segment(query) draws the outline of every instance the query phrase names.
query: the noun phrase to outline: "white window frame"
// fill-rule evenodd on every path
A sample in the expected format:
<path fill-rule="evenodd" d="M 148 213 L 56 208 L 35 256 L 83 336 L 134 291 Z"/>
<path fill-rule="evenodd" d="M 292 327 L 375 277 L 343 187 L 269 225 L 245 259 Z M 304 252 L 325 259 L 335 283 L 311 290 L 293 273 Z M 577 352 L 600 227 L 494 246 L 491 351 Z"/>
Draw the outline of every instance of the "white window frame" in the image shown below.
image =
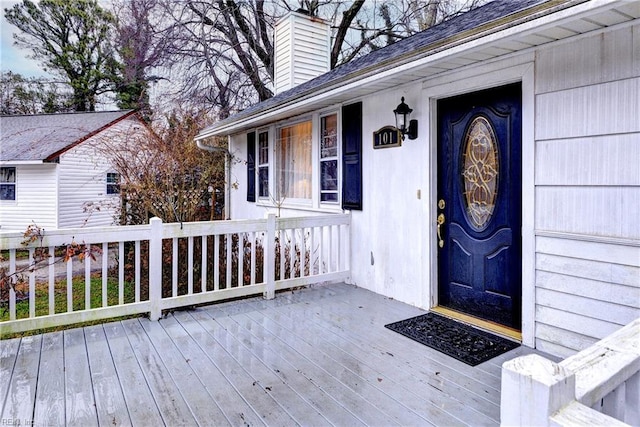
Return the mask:
<path fill-rule="evenodd" d="M 274 153 L 272 149 L 271 138 L 274 132 L 269 128 L 263 128 L 256 131 L 256 140 L 257 140 L 255 157 L 256 183 L 256 187 L 255 185 L 258 200 L 268 200 L 273 193 L 272 186 L 273 179 L 271 175 L 272 174 Z M 265 134 L 267 135 L 266 143 L 267 157 L 267 163 L 260 163 L 260 135 Z M 267 169 L 267 180 L 266 195 L 261 195 L 260 178 L 260 169 Z"/>
<path fill-rule="evenodd" d="M 261 206 L 328 212 L 342 211 L 341 205 L 342 193 L 342 137 L 341 112 L 339 106 L 332 107 L 303 116 L 275 123 L 265 127 L 255 129 L 256 137 L 256 161 L 255 165 L 256 193 L 256 202 Z M 311 195 L 309 199 L 301 198 L 281 197 L 278 193 L 280 167 L 279 163 L 279 138 L 281 129 L 305 122 L 311 122 Z M 322 176 L 321 163 L 327 159 L 321 159 L 321 127 L 323 118 L 335 114 L 337 123 L 337 157 L 336 157 L 338 173 L 337 180 L 337 201 L 321 201 Z M 268 133 L 268 140 L 269 156 L 268 163 L 261 164 L 259 156 L 260 144 L 260 133 Z M 268 196 L 260 196 L 259 167 L 268 167 Z"/>
<path fill-rule="evenodd" d="M 317 167 L 318 185 L 317 195 L 319 206 L 333 207 L 341 205 L 342 179 L 342 142 L 341 133 L 340 116 L 338 111 L 329 111 L 319 115 L 317 131 L 318 135 L 317 151 L 318 155 Z M 330 116 L 336 116 L 336 152 L 335 156 L 322 157 L 322 148 L 323 134 L 322 123 L 323 119 Z M 336 196 L 336 200 L 326 201 L 322 200 L 323 191 L 322 186 L 323 182 L 322 177 L 322 162 L 336 161 L 336 190 L 324 190 L 327 193 L 332 193 L 335 191 Z"/>
<path fill-rule="evenodd" d="M 0 168 L 7 169 L 12 169 L 15 171 L 13 172 L 14 178 L 13 182 L 8 181 L 4 182 L 5 181 L 0 182 L 1 185 L 13 185 L 14 189 L 13 192 L 14 198 L 12 199 L 4 199 L 0 200 L 0 202 L 5 203 L 13 203 L 17 201 L 18 194 L 17 190 L 18 174 L 18 170 L 19 169 L 14 166 L 3 166 Z"/>
<path fill-rule="evenodd" d="M 121 191 L 121 174 L 116 172 L 111 171 L 107 172 L 106 171 L 105 180 L 106 184 L 105 193 L 108 196 L 119 196 L 119 195 Z M 116 182 L 110 182 L 109 179 L 110 175 L 114 175 L 118 178 Z M 110 186 L 114 186 L 115 185 L 116 186 L 118 191 L 116 192 L 110 192 L 109 190 Z"/>

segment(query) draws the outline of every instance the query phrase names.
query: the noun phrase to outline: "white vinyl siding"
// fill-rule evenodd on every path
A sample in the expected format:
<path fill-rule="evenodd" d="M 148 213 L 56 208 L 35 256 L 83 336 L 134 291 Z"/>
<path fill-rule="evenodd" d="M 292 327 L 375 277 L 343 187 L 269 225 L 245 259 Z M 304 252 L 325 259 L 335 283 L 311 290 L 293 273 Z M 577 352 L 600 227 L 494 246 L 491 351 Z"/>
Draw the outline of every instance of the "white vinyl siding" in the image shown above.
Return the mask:
<path fill-rule="evenodd" d="M 640 157 L 640 67 L 640 26 L 634 26 L 541 49 L 537 55 L 536 93 L 535 224 L 537 233 L 536 244 L 536 345 L 539 349 L 563 356 L 575 353 L 607 335 L 640 315 L 640 169 L 637 164 Z"/>
<path fill-rule="evenodd" d="M 117 194 L 107 194 L 107 172 L 113 172 L 113 167 L 108 159 L 109 152 L 118 142 L 119 137 L 113 136 L 114 132 L 121 131 L 126 135 L 128 131 L 126 123 L 118 123 L 110 129 L 65 152 L 60 159 L 60 213 L 59 228 L 68 228 L 90 226 L 109 226 L 117 223 L 114 217 L 119 207 L 120 201 Z"/>
<path fill-rule="evenodd" d="M 40 227 L 52 229 L 57 228 L 57 171 L 58 165 L 54 163 L 48 164 L 26 165 L 16 165 L 16 201 L 0 201 L 0 231 L 24 231 L 30 224 L 34 223 Z"/>

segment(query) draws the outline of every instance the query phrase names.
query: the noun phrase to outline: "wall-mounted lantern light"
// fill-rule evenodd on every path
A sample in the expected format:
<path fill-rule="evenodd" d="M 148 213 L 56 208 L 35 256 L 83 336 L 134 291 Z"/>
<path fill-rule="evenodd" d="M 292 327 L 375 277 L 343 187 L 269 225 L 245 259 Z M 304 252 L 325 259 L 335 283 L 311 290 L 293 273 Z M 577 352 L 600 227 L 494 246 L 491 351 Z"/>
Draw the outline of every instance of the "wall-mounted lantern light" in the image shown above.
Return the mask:
<path fill-rule="evenodd" d="M 412 140 L 416 139 L 418 135 L 418 120 L 410 120 L 410 116 L 413 110 L 406 104 L 404 102 L 404 97 L 402 97 L 401 102 L 393 112 L 394 112 L 396 120 L 396 127 L 402 134 L 402 139 L 404 140 L 406 135 L 408 135 L 409 139 Z"/>

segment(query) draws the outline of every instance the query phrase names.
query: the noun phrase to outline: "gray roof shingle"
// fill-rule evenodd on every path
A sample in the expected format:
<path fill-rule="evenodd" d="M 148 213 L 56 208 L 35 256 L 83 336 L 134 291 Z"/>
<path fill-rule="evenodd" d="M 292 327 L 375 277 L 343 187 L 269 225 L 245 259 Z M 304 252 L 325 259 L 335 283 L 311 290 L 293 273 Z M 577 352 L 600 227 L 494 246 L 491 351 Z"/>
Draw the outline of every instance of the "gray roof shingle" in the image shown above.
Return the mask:
<path fill-rule="evenodd" d="M 81 141 L 93 135 L 101 130 L 134 113 L 133 109 L 121 111 L 51 114 L 4 116 L 0 116 L 0 161 L 41 161 L 50 160 Z"/>
<path fill-rule="evenodd" d="M 219 128 L 229 123 L 238 122 L 257 113 L 294 101 L 299 97 L 319 89 L 325 86 L 335 84 L 365 72 L 380 70 L 403 59 L 413 59 L 429 54 L 429 51 L 443 41 L 462 33 L 503 18 L 541 3 L 545 3 L 548 0 L 496 0 L 439 24 L 419 33 L 344 64 L 320 76 L 264 101 L 253 105 L 244 110 L 205 129 L 200 133 L 205 133 L 209 130 Z"/>

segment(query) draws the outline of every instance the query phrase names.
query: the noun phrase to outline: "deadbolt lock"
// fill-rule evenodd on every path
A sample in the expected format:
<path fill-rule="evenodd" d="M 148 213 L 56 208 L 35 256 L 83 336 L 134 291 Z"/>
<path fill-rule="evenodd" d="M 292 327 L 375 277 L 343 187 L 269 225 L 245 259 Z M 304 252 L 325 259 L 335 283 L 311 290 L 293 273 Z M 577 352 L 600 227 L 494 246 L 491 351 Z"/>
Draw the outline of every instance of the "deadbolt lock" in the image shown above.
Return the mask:
<path fill-rule="evenodd" d="M 440 199 L 438 202 L 438 208 L 440 209 L 444 209 L 445 207 L 445 203 L 444 199 Z"/>

